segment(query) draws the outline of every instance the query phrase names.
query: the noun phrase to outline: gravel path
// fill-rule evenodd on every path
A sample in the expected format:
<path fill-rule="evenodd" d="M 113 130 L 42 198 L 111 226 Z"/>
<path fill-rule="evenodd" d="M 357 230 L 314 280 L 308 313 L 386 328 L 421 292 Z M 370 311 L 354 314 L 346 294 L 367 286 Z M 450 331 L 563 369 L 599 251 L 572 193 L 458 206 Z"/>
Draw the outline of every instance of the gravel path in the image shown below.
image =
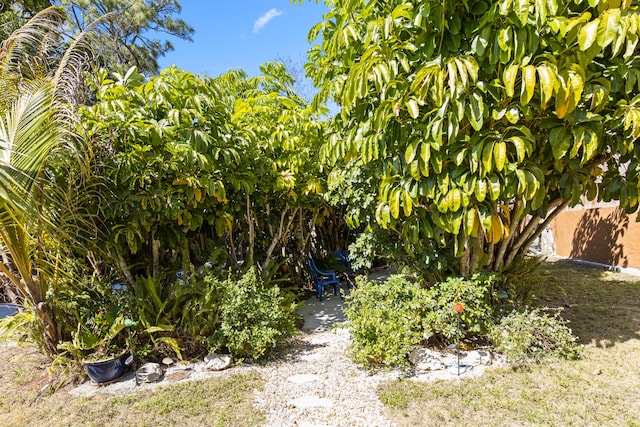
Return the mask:
<path fill-rule="evenodd" d="M 282 356 L 279 362 L 270 363 L 264 367 L 263 377 L 267 380 L 263 390 L 256 394 L 256 406 L 267 412 L 267 426 L 392 426 L 383 414 L 383 407 L 376 395 L 376 389 L 380 382 L 394 377 L 392 373 L 371 375 L 350 361 L 347 356 L 347 348 L 350 342 L 350 336 L 347 330 L 339 327 L 328 331 L 312 332 L 304 332 L 293 340 L 291 347 Z"/>

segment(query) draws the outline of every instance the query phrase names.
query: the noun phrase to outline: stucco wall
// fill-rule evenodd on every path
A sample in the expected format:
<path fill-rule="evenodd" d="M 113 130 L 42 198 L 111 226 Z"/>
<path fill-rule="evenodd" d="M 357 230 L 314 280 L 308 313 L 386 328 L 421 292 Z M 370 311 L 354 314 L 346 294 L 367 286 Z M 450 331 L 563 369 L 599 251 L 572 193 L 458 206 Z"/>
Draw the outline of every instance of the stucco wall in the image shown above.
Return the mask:
<path fill-rule="evenodd" d="M 622 210 L 616 207 L 603 207 L 590 209 L 570 210 L 563 212 L 552 222 L 551 227 L 553 231 L 557 255 L 623 267 L 640 268 L 640 223 L 635 222 L 636 214 L 628 215 Z"/>

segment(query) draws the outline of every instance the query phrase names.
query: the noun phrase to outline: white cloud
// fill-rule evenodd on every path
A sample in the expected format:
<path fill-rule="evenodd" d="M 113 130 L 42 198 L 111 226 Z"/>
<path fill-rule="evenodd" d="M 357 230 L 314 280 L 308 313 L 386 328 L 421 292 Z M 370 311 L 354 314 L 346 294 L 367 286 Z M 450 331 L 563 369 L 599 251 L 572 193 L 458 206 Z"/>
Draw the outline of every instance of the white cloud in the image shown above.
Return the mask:
<path fill-rule="evenodd" d="M 284 12 L 275 8 L 272 8 L 257 20 L 255 21 L 253 31 L 256 34 L 264 27 L 274 18 L 283 14 Z"/>

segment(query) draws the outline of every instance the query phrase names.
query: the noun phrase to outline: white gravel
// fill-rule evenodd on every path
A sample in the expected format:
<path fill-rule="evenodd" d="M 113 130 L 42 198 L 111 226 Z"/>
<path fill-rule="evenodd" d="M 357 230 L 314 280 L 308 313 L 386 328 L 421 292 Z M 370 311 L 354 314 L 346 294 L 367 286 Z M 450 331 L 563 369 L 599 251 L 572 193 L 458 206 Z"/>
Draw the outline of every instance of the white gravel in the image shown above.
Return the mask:
<path fill-rule="evenodd" d="M 383 406 L 376 396 L 376 389 L 380 382 L 396 377 L 395 373 L 370 374 L 353 363 L 347 356 L 347 348 L 350 342 L 350 335 L 345 328 L 336 328 L 330 331 L 316 332 L 304 332 L 294 339 L 292 346 L 282 357 L 280 361 L 269 364 L 262 369 L 266 383 L 263 390 L 256 393 L 256 406 L 267 413 L 267 426 L 393 426 L 383 414 Z"/>

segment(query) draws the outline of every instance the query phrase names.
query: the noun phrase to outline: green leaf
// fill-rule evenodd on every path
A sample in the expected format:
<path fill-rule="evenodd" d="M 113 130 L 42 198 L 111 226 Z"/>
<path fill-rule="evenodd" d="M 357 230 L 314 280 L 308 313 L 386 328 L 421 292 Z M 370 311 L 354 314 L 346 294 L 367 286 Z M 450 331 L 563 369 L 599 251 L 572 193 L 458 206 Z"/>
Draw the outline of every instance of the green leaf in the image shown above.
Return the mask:
<path fill-rule="evenodd" d="M 540 64 L 537 68 L 540 86 L 541 103 L 543 110 L 551 98 L 553 94 L 555 75 L 550 66 L 544 64 Z"/>
<path fill-rule="evenodd" d="M 526 200 L 532 200 L 540 189 L 540 183 L 533 173 L 527 170 L 525 171 L 526 185 L 526 190 L 524 196 Z"/>
<path fill-rule="evenodd" d="M 584 25 L 581 29 L 578 35 L 578 43 L 580 50 L 585 51 L 591 47 L 596 40 L 598 29 L 600 23 L 600 19 L 596 17 L 596 19 Z"/>
<path fill-rule="evenodd" d="M 508 138 L 507 141 L 511 142 L 516 150 L 516 154 L 518 162 L 523 162 L 525 158 L 526 154 L 526 146 L 524 141 L 521 137 L 517 136 L 515 136 Z"/>
<path fill-rule="evenodd" d="M 520 118 L 520 110 L 516 107 L 514 106 L 506 110 L 505 115 L 506 119 L 512 124 L 517 124 Z"/>
<path fill-rule="evenodd" d="M 391 221 L 390 209 L 388 204 L 384 203 L 379 203 L 376 212 L 376 221 L 383 229 L 387 229 Z"/>
<path fill-rule="evenodd" d="M 483 125 L 484 104 L 482 96 L 478 93 L 474 91 L 471 95 L 469 106 L 470 108 L 470 112 L 469 116 L 470 122 L 474 130 L 480 131 Z"/>
<path fill-rule="evenodd" d="M 498 176 L 494 174 L 492 174 L 487 177 L 488 181 L 489 187 L 488 187 L 491 200 L 495 201 L 499 198 L 501 190 L 500 180 Z"/>
<path fill-rule="evenodd" d="M 493 148 L 494 142 L 490 140 L 485 143 L 483 150 L 482 157 L 482 164 L 484 169 L 484 173 L 487 174 L 492 171 Z"/>
<path fill-rule="evenodd" d="M 449 208 L 451 211 L 456 212 L 460 209 L 462 201 L 462 195 L 460 189 L 456 188 L 452 188 L 449 192 L 447 196 L 450 199 Z"/>
<path fill-rule="evenodd" d="M 522 68 L 521 98 L 520 99 L 521 105 L 527 105 L 533 96 L 535 88 L 536 78 L 535 80 L 536 73 L 536 69 L 533 65 L 528 65 Z"/>
<path fill-rule="evenodd" d="M 414 160 L 416 156 L 420 142 L 417 140 L 413 141 L 407 145 L 405 152 L 405 160 L 407 164 L 411 164 Z"/>
<path fill-rule="evenodd" d="M 429 143 L 423 141 L 420 145 L 420 159 L 425 165 L 429 164 L 431 148 Z"/>
<path fill-rule="evenodd" d="M 412 98 L 405 103 L 410 116 L 414 119 L 418 118 L 420 112 L 419 111 L 419 107 L 418 102 L 414 99 Z"/>
<path fill-rule="evenodd" d="M 571 140 L 564 127 L 554 127 L 549 133 L 549 142 L 551 145 L 554 159 L 559 159 L 565 156 L 569 149 L 571 144 Z"/>
<path fill-rule="evenodd" d="M 400 190 L 396 188 L 392 192 L 390 196 L 388 201 L 389 205 L 389 211 L 392 217 L 396 220 L 399 216 L 400 210 L 400 206 L 401 194 Z"/>
<path fill-rule="evenodd" d="M 606 11 L 603 15 L 597 33 L 597 42 L 600 48 L 603 49 L 612 43 L 616 38 L 620 25 L 620 16 L 621 12 L 619 8 L 613 8 Z"/>
<path fill-rule="evenodd" d="M 410 216 L 412 212 L 413 202 L 412 198 L 409 192 L 403 189 L 402 194 L 403 208 L 405 217 L 409 217 Z"/>
<path fill-rule="evenodd" d="M 485 200 L 487 193 L 488 188 L 487 183 L 484 179 L 479 179 L 476 181 L 475 192 L 475 196 L 478 202 L 482 202 Z"/>
<path fill-rule="evenodd" d="M 503 74 L 503 82 L 505 86 L 506 95 L 509 97 L 513 97 L 515 92 L 515 83 L 517 75 L 517 72 L 519 68 L 517 64 L 512 64 L 507 66 Z"/>
<path fill-rule="evenodd" d="M 494 160 L 495 167 L 498 172 L 503 171 L 507 157 L 506 143 L 502 141 L 494 142 L 493 152 Z"/>

